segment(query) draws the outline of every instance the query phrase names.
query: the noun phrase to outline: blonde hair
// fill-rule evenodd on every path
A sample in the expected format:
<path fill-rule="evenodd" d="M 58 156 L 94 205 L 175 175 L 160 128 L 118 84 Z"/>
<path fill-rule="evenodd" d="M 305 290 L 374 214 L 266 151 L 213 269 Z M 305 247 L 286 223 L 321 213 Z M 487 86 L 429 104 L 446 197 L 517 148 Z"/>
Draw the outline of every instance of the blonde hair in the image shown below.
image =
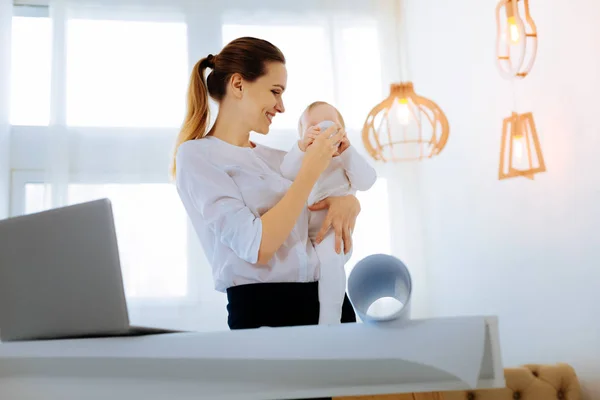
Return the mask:
<path fill-rule="evenodd" d="M 285 64 L 285 58 L 282 52 L 275 46 L 266 40 L 250 37 L 241 37 L 232 41 L 223 48 L 219 54 L 214 56 L 210 54 L 196 63 L 191 74 L 187 94 L 187 112 L 181 129 L 176 139 L 170 172 L 173 180 L 176 176 L 176 156 L 180 145 L 186 141 L 200 139 L 206 136 L 210 119 L 209 106 L 209 95 L 219 103 L 225 96 L 228 82 L 233 74 L 240 74 L 245 81 L 253 82 L 267 73 L 267 62 L 280 62 Z M 204 74 L 207 68 L 212 70 L 205 80 Z"/>
<path fill-rule="evenodd" d="M 170 172 L 173 179 L 176 177 L 176 156 L 179 146 L 186 141 L 199 139 L 205 136 L 210 118 L 210 113 L 208 101 L 208 91 L 204 77 L 204 72 L 208 65 L 207 61 L 209 56 L 200 60 L 195 64 L 190 78 L 187 96 L 187 112 L 181 129 L 176 139 L 175 146 Z"/>
<path fill-rule="evenodd" d="M 315 101 L 307 106 L 300 116 L 298 123 L 298 131 L 301 138 L 303 134 L 303 127 L 302 120 L 306 114 L 314 108 L 321 105 L 327 105 L 333 108 L 336 112 L 341 124 L 344 129 L 345 127 L 345 122 L 341 113 L 336 107 L 324 101 Z"/>

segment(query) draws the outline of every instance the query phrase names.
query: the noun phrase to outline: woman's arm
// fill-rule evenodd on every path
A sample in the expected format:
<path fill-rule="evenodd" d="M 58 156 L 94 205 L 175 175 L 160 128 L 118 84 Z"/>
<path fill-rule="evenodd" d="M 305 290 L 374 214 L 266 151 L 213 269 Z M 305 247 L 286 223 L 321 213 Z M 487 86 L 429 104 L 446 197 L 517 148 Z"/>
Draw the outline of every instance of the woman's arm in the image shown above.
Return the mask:
<path fill-rule="evenodd" d="M 305 206 L 311 191 L 320 174 L 307 166 L 303 165 L 300 169 L 296 178 L 286 193 L 281 200 L 261 217 L 262 225 L 262 235 L 261 242 L 258 254 L 258 264 L 266 264 L 281 246 L 291 232 Z"/>
<path fill-rule="evenodd" d="M 300 215 L 305 206 L 312 189 L 321 174 L 328 166 L 344 134 L 343 130 L 334 125 L 317 138 L 307 149 L 304 155 L 300 169 L 291 186 L 281 200 L 261 217 L 263 227 L 261 244 L 258 259 L 258 264 L 268 262 L 290 234 Z M 339 129 L 337 133 L 330 138 L 329 136 L 335 129 Z"/>
<path fill-rule="evenodd" d="M 253 264 L 257 262 L 262 233 L 262 222 L 246 205 L 238 187 L 232 178 L 224 171 L 213 164 L 205 153 L 196 149 L 194 145 L 184 143 L 178 150 L 176 157 L 177 168 L 176 179 L 176 188 L 188 216 L 195 229 L 204 225 L 214 233 L 216 240 L 229 248 L 239 258 L 249 263 Z"/>
<path fill-rule="evenodd" d="M 188 146 L 182 145 L 177 153 L 177 189 L 192 222 L 204 223 L 214 232 L 216 237 L 242 259 L 252 264 L 266 264 L 289 236 L 306 203 L 312 188 L 320 175 L 327 167 L 341 137 L 337 135 L 332 138 L 322 138 L 305 153 L 300 171 L 297 177 L 281 200 L 273 207 L 259 218 L 254 215 L 246 205 L 237 186 L 229 175 L 211 163 L 205 155 Z"/>
<path fill-rule="evenodd" d="M 357 217 L 361 210 L 360 203 L 356 197 L 352 195 L 345 196 L 335 196 L 329 197 L 309 207 L 310 211 L 329 209 L 321 229 L 316 237 L 319 244 L 331 226 L 335 233 L 335 251 L 339 254 L 341 251 L 342 240 L 344 245 L 344 253 L 348 254 L 352 247 L 352 233 L 354 229 Z"/>

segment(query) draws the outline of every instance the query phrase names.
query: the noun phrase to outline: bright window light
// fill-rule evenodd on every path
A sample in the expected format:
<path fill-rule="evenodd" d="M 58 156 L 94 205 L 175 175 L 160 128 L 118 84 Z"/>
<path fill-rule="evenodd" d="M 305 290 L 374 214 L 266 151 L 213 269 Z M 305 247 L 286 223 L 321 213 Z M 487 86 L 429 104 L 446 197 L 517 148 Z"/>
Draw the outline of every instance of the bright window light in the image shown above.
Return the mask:
<path fill-rule="evenodd" d="M 175 190 L 171 184 L 70 184 L 68 188 L 69 205 L 108 197 L 112 202 L 126 293 L 129 298 L 174 298 L 186 296 L 188 292 L 187 259 L 188 244 L 187 239 L 187 217 Z M 44 184 L 30 183 L 26 185 L 26 214 L 44 210 Z"/>
<path fill-rule="evenodd" d="M 187 27 L 185 23 L 73 19 L 67 23 L 67 124 L 71 126 L 112 127 L 180 127 L 183 120 L 188 77 Z"/>
<path fill-rule="evenodd" d="M 51 51 L 51 24 L 49 18 L 37 17 L 28 17 L 14 16 L 12 20 L 11 69 L 10 124 L 15 125 L 43 126 L 49 124 L 50 114 Z"/>
<path fill-rule="evenodd" d="M 334 98 L 334 86 L 329 39 L 325 28 L 321 26 L 305 25 L 285 25 L 281 26 L 269 25 L 247 25 L 225 24 L 222 29 L 223 45 L 227 44 L 233 39 L 244 36 L 251 36 L 268 40 L 280 49 L 286 58 L 286 65 L 288 72 L 288 79 L 286 91 L 283 96 L 286 112 L 276 116 L 271 127 L 272 130 L 287 129 L 297 130 L 299 117 L 304 108 L 312 102 L 318 100 L 332 102 Z"/>
<path fill-rule="evenodd" d="M 367 116 L 375 104 L 383 100 L 380 55 L 377 27 L 373 24 L 372 26 L 356 26 L 342 29 L 340 47 L 338 51 L 337 68 L 339 86 L 338 90 L 339 98 L 338 106 L 344 115 L 347 128 L 361 130 Z"/>

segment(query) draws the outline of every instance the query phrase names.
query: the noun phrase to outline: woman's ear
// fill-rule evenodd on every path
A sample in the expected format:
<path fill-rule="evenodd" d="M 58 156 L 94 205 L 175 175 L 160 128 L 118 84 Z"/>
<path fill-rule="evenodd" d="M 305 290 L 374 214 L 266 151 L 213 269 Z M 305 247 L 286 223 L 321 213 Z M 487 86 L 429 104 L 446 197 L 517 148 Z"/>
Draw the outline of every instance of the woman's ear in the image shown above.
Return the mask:
<path fill-rule="evenodd" d="M 241 98 L 242 96 L 244 87 L 243 86 L 243 79 L 241 75 L 237 73 L 236 73 L 234 74 L 233 74 L 230 80 L 230 85 L 231 93 L 237 98 Z"/>

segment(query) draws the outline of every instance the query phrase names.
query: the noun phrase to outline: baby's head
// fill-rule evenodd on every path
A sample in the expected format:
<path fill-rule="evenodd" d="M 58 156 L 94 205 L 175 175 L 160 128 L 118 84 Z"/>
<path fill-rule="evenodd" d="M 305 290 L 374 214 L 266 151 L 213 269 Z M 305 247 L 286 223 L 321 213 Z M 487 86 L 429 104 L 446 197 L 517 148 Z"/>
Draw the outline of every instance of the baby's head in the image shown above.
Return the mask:
<path fill-rule="evenodd" d="M 339 124 L 345 129 L 345 123 L 341 114 L 335 107 L 324 101 L 317 101 L 310 104 L 304 111 L 300 117 L 298 125 L 299 136 L 302 138 L 305 130 L 309 127 L 317 125 L 321 122 L 326 121 L 332 121 Z"/>

